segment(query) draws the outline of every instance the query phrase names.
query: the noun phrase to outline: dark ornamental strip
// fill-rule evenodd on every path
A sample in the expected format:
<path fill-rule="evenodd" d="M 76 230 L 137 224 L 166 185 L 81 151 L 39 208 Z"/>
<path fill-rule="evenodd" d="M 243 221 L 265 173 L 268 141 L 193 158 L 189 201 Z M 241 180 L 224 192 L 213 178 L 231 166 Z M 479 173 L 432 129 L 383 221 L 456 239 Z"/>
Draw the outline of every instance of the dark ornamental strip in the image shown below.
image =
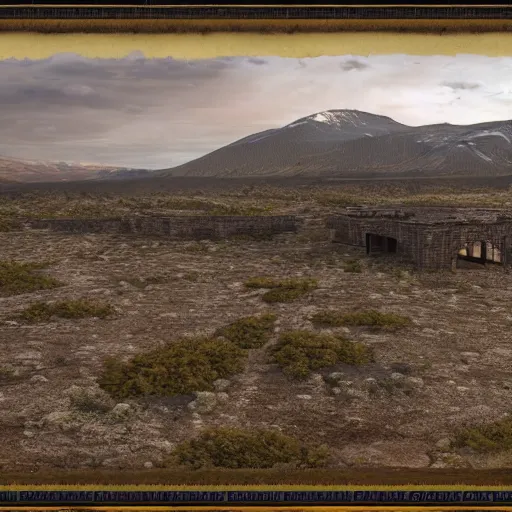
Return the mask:
<path fill-rule="evenodd" d="M 302 506 L 323 506 L 328 507 L 351 506 L 425 506 L 437 507 L 442 506 L 468 505 L 499 508 L 512 505 L 512 491 L 463 491 L 443 490 L 401 491 L 379 490 L 375 491 L 361 490 L 326 491 L 188 491 L 120 491 L 98 490 L 92 491 L 80 490 L 24 491 L 0 491 L 0 506 L 30 507 L 51 506 L 67 507 L 72 506 L 197 506 L 204 507 L 227 506 L 271 506 L 279 507 Z"/>
<path fill-rule="evenodd" d="M 284 6 L 270 7 L 219 6 L 187 7 L 183 6 L 171 7 L 154 6 L 150 7 L 126 6 L 112 7 L 90 6 L 14 6 L 9 7 L 0 5 L 0 19 L 311 19 L 466 19 L 488 19 L 512 19 L 512 8 L 504 6 L 445 6 L 441 7 L 419 6 L 364 7 L 346 6 L 342 7 L 332 6 L 306 7 L 298 6 L 288 7 Z"/>

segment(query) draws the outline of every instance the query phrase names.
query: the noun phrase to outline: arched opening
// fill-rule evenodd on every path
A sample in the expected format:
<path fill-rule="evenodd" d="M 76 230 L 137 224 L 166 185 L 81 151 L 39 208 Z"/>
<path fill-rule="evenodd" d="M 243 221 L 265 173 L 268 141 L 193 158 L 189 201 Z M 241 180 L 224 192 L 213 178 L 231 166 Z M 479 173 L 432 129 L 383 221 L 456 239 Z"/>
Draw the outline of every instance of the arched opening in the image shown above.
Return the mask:
<path fill-rule="evenodd" d="M 498 264 L 503 264 L 503 256 L 501 247 L 489 241 L 473 241 L 469 242 L 466 242 L 462 248 L 457 252 L 457 268 L 467 268 L 475 265 Z"/>
<path fill-rule="evenodd" d="M 385 253 L 397 253 L 398 249 L 398 244 L 397 239 L 393 238 L 370 233 L 366 233 L 366 254 Z"/>

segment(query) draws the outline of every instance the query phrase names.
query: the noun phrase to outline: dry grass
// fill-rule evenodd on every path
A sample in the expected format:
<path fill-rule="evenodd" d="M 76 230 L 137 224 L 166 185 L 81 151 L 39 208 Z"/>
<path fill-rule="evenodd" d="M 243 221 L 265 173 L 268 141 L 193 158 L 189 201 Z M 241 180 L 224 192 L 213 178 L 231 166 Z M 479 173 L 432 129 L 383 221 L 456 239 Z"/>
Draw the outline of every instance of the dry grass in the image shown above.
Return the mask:
<path fill-rule="evenodd" d="M 253 316 L 241 318 L 217 330 L 214 335 L 223 337 L 234 343 L 241 348 L 246 349 L 253 349 L 260 348 L 268 342 L 274 327 L 274 323 L 277 317 L 273 314 L 268 313 L 257 317 Z"/>
<path fill-rule="evenodd" d="M 68 319 L 79 319 L 93 317 L 104 319 L 116 311 L 110 304 L 100 303 L 91 300 L 83 299 L 68 300 L 52 303 L 42 302 L 38 302 L 31 305 L 24 310 L 18 315 L 12 318 L 31 323 L 50 321 L 53 317 Z"/>
<path fill-rule="evenodd" d="M 312 323 L 316 326 L 329 326 L 333 327 L 346 326 L 363 326 L 375 329 L 394 330 L 408 326 L 411 322 L 410 318 L 405 316 L 392 313 L 384 313 L 374 310 L 362 311 L 351 313 L 342 313 L 332 310 L 318 312 L 311 317 Z"/>
<path fill-rule="evenodd" d="M 139 471 L 130 470 L 118 471 L 101 469 L 89 470 L 64 470 L 45 468 L 33 473 L 13 472 L 4 472 L 0 474 L 5 485 L 0 486 L 0 490 L 24 489 L 59 490 L 74 489 L 101 490 L 106 487 L 110 490 L 148 489 L 153 490 L 163 490 L 188 488 L 197 486 L 205 490 L 228 489 L 264 490 L 270 488 L 276 490 L 297 490 L 344 489 L 365 488 L 369 490 L 387 488 L 395 490 L 428 490 L 438 488 L 444 490 L 476 490 L 485 486 L 485 490 L 508 490 L 512 482 L 512 475 L 509 469 L 494 470 L 462 469 L 405 469 L 397 471 L 383 471 L 379 469 L 284 469 L 201 469 L 197 470 L 169 468 Z"/>
<path fill-rule="evenodd" d="M 291 331 L 281 335 L 277 343 L 270 350 L 271 360 L 279 365 L 287 376 L 300 380 L 305 379 L 314 371 L 341 363 L 356 365 L 363 365 L 373 361 L 373 355 L 371 349 L 361 343 L 351 342 L 340 336 L 313 333 L 308 331 Z"/>
<path fill-rule="evenodd" d="M 255 277 L 247 280 L 244 285 L 248 288 L 260 289 L 269 289 L 262 296 L 262 300 L 268 303 L 284 303 L 291 302 L 298 298 L 307 294 L 318 286 L 317 280 L 313 279 L 294 279 L 294 278 L 278 280 L 266 277 Z"/>
<path fill-rule="evenodd" d="M 49 276 L 40 273 L 40 271 L 48 266 L 48 263 L 23 263 L 15 261 L 0 261 L 0 294 L 5 295 L 15 295 L 55 288 L 63 285 L 59 281 Z"/>
<path fill-rule="evenodd" d="M 109 358 L 105 361 L 103 372 L 99 380 L 100 387 L 117 398 L 148 395 L 171 396 L 199 391 L 211 391 L 215 380 L 230 377 L 244 370 L 246 353 L 230 341 L 205 338 L 191 338 L 169 343 L 165 346 L 146 353 L 139 354 L 125 364 L 114 358 Z"/>

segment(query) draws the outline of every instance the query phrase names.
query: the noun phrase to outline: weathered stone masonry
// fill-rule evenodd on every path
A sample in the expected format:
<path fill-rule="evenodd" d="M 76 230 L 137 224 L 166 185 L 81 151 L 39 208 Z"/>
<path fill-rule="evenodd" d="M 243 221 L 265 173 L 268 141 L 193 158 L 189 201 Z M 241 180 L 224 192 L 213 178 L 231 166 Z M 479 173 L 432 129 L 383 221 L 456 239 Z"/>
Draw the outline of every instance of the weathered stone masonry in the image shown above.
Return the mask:
<path fill-rule="evenodd" d="M 512 214 L 498 210 L 439 208 L 412 208 L 407 210 L 395 209 L 348 208 L 341 214 L 330 218 L 327 225 L 333 231 L 333 241 L 349 245 L 366 247 L 368 252 L 372 252 L 372 243 L 378 243 L 378 249 L 392 247 L 392 252 L 396 252 L 415 263 L 418 267 L 437 269 L 454 267 L 461 249 L 471 251 L 474 244 L 481 244 L 482 252 L 494 250 L 504 265 L 512 265 L 511 243 L 512 239 Z"/>
<path fill-rule="evenodd" d="M 208 239 L 220 239 L 238 235 L 261 236 L 272 235 L 280 233 L 297 231 L 299 220 L 294 216 L 179 216 L 159 217 L 146 216 L 142 217 L 85 219 L 44 219 L 28 221 L 24 224 L 31 229 L 47 229 L 51 231 L 73 233 L 113 233 L 152 236 L 162 236 L 174 240 L 191 239 L 195 240 Z"/>

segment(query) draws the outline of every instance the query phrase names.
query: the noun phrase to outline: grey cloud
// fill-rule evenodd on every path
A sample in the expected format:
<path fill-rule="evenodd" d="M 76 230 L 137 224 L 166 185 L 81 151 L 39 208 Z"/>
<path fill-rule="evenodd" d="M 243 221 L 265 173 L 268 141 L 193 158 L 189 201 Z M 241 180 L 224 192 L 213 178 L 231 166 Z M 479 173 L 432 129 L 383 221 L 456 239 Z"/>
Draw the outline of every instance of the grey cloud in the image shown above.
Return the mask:
<path fill-rule="evenodd" d="M 441 85 L 451 88 L 455 90 L 471 90 L 476 89 L 480 87 L 480 85 L 476 83 L 464 82 L 450 82 L 444 81 Z"/>
<path fill-rule="evenodd" d="M 475 72 L 473 64 L 481 62 L 473 55 L 462 61 L 458 58 L 386 56 L 370 57 L 346 56 L 297 59 L 240 56 L 205 60 L 147 59 L 140 52 L 123 59 L 88 59 L 74 54 L 58 54 L 48 59 L 35 61 L 8 59 L 0 62 L 0 153 L 21 158 L 59 161 L 83 161 L 151 168 L 178 165 L 253 133 L 284 125 L 314 112 L 335 108 L 354 108 L 387 115 L 407 124 L 446 121 L 468 123 L 487 118 L 493 110 L 499 115 L 511 100 L 507 93 L 488 99 L 483 89 L 497 90 L 499 83 L 510 83 L 510 71 L 485 57 Z M 474 92 L 463 96 L 474 102 L 475 108 L 468 108 L 456 101 L 451 107 L 434 108 L 449 91 L 439 95 L 439 84 L 446 79 L 445 85 L 473 90 L 481 78 L 484 84 Z M 389 97 L 390 87 L 401 90 L 393 102 Z M 455 63 L 446 71 L 442 65 L 445 61 Z"/>
<path fill-rule="evenodd" d="M 48 85 L 38 82 L 25 85 L 17 83 L 5 85 L 0 85 L 0 104 L 4 117 L 10 110 L 19 111 L 20 107 L 31 108 L 29 109 L 50 106 L 59 108 L 63 106 L 67 108 L 71 106 L 76 108 L 83 107 L 95 109 L 105 109 L 116 108 L 120 103 L 115 99 L 115 95 L 111 94 L 109 96 L 97 94 L 93 88 L 84 84 L 70 84 Z M 30 110 L 26 113 L 30 116 Z"/>
<path fill-rule="evenodd" d="M 362 70 L 371 67 L 366 63 L 356 59 L 351 59 L 342 63 L 340 66 L 344 71 L 358 70 Z"/>
<path fill-rule="evenodd" d="M 263 65 L 267 64 L 267 61 L 265 59 L 259 58 L 250 58 L 246 59 L 252 64 L 259 65 Z"/>

